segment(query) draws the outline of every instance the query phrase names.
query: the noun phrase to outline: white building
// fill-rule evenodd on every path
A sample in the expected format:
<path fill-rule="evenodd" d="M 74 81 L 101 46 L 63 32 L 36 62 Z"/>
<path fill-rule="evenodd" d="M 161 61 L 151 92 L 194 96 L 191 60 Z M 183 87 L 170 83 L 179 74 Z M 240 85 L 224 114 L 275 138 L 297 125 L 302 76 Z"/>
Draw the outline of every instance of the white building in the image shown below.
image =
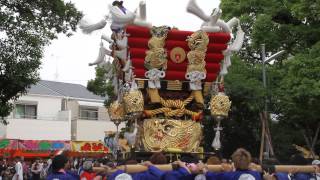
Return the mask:
<path fill-rule="evenodd" d="M 14 109 L 7 119 L 9 123 L 8 126 L 0 125 L 0 138 L 31 140 L 66 140 L 89 141 L 94 141 L 103 140 L 105 131 L 115 131 L 116 127 L 109 119 L 106 108 L 103 105 L 105 99 L 90 92 L 83 85 L 41 80 L 30 88 L 27 94 L 20 97 L 15 103 Z"/>

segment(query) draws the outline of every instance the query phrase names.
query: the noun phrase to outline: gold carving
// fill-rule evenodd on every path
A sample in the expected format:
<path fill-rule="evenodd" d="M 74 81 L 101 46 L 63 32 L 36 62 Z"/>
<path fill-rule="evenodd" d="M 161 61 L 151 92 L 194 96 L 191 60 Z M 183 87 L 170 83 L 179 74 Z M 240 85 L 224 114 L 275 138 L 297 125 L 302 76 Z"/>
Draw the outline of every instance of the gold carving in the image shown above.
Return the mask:
<path fill-rule="evenodd" d="M 166 100 L 160 97 L 160 102 L 163 106 L 164 107 L 153 110 L 145 110 L 144 112 L 147 117 L 152 117 L 158 114 L 159 114 L 163 113 L 165 117 L 181 117 L 184 115 L 189 115 L 191 116 L 193 120 L 199 120 L 201 115 L 201 112 L 196 112 L 186 109 L 185 106 L 191 102 L 194 98 L 193 94 L 192 96 L 191 94 L 187 99 L 183 101 L 181 100 L 170 100 L 172 99 Z"/>
<path fill-rule="evenodd" d="M 165 44 L 165 40 L 167 36 L 169 29 L 169 27 L 165 26 L 156 27 L 154 25 L 150 31 L 152 36 L 148 42 L 148 45 L 149 49 L 146 53 L 145 62 L 145 67 L 149 70 L 154 68 L 159 69 L 164 69 L 164 71 L 167 67 L 167 53 L 165 49 L 164 48 Z"/>
<path fill-rule="evenodd" d="M 230 98 L 223 93 L 218 93 L 218 94 L 212 97 L 210 102 L 211 114 L 214 116 L 222 116 L 227 117 L 228 115 L 229 109 L 230 111 L 231 101 L 228 99 Z"/>
<path fill-rule="evenodd" d="M 154 68 L 158 69 L 162 69 L 160 68 L 166 69 L 167 67 L 167 54 L 164 48 L 155 48 L 151 50 L 149 50 L 146 52 L 145 63 L 145 67 L 149 70 Z"/>
<path fill-rule="evenodd" d="M 142 91 L 136 90 L 132 90 L 126 93 L 125 93 L 123 98 L 125 105 L 125 109 L 127 113 L 142 112 L 143 112 L 144 106 L 144 101 L 143 96 L 141 92 Z"/>
<path fill-rule="evenodd" d="M 201 137 L 201 128 L 200 124 L 190 120 L 186 120 L 182 121 L 181 120 L 163 119 L 144 119 L 143 129 L 144 133 L 143 142 L 145 148 L 150 151 L 167 150 L 165 149 L 176 148 L 180 149 L 184 152 L 191 152 L 196 151 L 199 146 L 200 141 Z"/>
<path fill-rule="evenodd" d="M 115 102 L 111 103 L 110 107 L 108 109 L 109 115 L 111 120 L 120 120 L 124 118 L 125 112 L 124 107 L 122 103 L 119 103 L 119 101 L 113 101 Z"/>
<path fill-rule="evenodd" d="M 183 48 L 179 47 L 176 47 L 172 49 L 170 53 L 170 59 L 175 63 L 181 63 L 185 60 L 186 56 L 186 54 Z"/>
<path fill-rule="evenodd" d="M 188 36 L 187 40 L 189 48 L 192 50 L 204 51 L 205 53 L 207 50 L 207 46 L 209 43 L 209 39 L 207 33 L 201 30 L 194 32 L 192 35 Z"/>
<path fill-rule="evenodd" d="M 195 71 L 203 72 L 206 73 L 205 64 L 206 66 L 205 59 L 207 48 L 207 46 L 209 42 L 208 34 L 207 36 L 206 32 L 200 30 L 195 32 L 190 36 L 187 39 L 188 45 L 191 50 L 187 55 L 188 61 L 189 61 L 187 69 L 187 73 Z"/>

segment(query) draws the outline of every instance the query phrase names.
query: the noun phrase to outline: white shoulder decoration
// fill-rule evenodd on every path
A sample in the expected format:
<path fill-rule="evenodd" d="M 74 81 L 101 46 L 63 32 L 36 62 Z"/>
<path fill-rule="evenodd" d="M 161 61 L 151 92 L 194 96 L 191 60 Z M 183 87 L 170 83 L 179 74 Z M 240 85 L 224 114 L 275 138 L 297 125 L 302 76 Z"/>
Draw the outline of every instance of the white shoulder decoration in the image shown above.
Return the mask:
<path fill-rule="evenodd" d="M 232 31 L 233 27 L 237 26 L 237 30 L 235 39 L 233 41 L 223 53 L 225 57 L 223 63 L 221 64 L 221 68 L 220 75 L 224 76 L 228 72 L 227 69 L 231 64 L 231 62 L 230 58 L 233 52 L 236 52 L 240 50 L 242 46 L 244 39 L 244 33 L 241 28 L 239 19 L 234 17 L 226 23 L 225 21 L 220 19 L 222 13 L 221 9 L 217 8 L 213 9 L 213 11 L 211 15 L 206 15 L 200 7 L 196 4 L 196 0 L 190 0 L 187 6 L 187 12 L 191 13 L 195 15 L 204 21 L 204 22 L 201 27 L 201 30 L 208 32 L 221 32 L 230 33 L 231 37 L 232 35 Z"/>

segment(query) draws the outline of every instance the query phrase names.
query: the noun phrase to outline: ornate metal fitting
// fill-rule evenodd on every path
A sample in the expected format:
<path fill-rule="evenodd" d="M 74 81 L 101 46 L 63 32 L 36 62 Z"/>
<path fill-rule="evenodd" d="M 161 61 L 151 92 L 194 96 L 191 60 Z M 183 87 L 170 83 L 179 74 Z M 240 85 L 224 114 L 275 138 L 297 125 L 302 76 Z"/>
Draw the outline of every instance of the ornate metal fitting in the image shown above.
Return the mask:
<path fill-rule="evenodd" d="M 145 67 L 150 70 L 151 69 L 155 68 L 157 69 L 161 69 L 165 70 L 167 67 L 167 53 L 165 49 L 164 48 L 165 44 L 165 40 L 167 36 L 168 32 L 170 28 L 166 26 L 155 27 L 155 26 L 150 30 L 152 37 L 149 39 L 148 44 L 149 49 L 146 53 L 145 62 Z"/>
<path fill-rule="evenodd" d="M 223 93 L 219 92 L 221 93 L 219 93 L 211 98 L 210 105 L 211 114 L 215 117 L 220 117 L 218 116 L 227 117 L 228 115 L 229 110 L 230 112 L 231 102 L 228 96 Z"/>
<path fill-rule="evenodd" d="M 109 114 L 111 121 L 121 120 L 123 119 L 125 114 L 124 105 L 118 101 L 113 101 L 115 102 L 111 103 L 110 107 L 108 109 Z"/>
<path fill-rule="evenodd" d="M 144 108 L 144 101 L 143 96 L 141 92 L 142 91 L 136 90 L 132 90 L 130 91 L 125 93 L 123 98 L 125 106 L 126 113 L 132 113 L 139 112 L 143 112 Z"/>

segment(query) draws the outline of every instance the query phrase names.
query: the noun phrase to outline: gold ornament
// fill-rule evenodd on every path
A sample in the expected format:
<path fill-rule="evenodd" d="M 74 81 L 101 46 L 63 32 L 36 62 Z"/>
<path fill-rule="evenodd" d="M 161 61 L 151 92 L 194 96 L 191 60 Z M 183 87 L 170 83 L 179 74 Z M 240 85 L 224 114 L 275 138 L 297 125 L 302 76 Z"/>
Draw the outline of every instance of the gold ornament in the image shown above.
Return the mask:
<path fill-rule="evenodd" d="M 179 47 L 176 47 L 172 49 L 170 53 L 170 59 L 175 63 L 180 63 L 184 62 L 185 58 L 186 58 L 186 54 L 183 48 Z"/>
<path fill-rule="evenodd" d="M 207 33 L 204 31 L 201 30 L 194 32 L 192 35 L 188 36 L 187 40 L 189 48 L 192 50 L 197 50 L 206 52 L 207 50 L 207 46 L 209 43 L 209 39 Z"/>
<path fill-rule="evenodd" d="M 197 123 L 191 120 L 187 120 L 181 121 L 182 120 L 164 119 L 144 119 L 143 129 L 144 133 L 143 142 L 145 148 L 150 151 L 166 150 L 174 148 L 176 149 L 180 149 L 184 152 L 192 152 L 196 151 L 199 146 L 201 137 L 201 128 L 200 123 Z"/>
<path fill-rule="evenodd" d="M 184 115 L 188 115 L 192 117 L 192 120 L 199 120 L 201 116 L 202 112 L 196 112 L 186 109 L 185 106 L 191 102 L 194 98 L 193 94 L 191 94 L 188 98 L 182 101 L 183 100 L 172 100 L 170 99 L 166 100 L 160 97 L 160 102 L 163 107 L 161 108 L 156 109 L 152 110 L 145 110 L 144 112 L 147 117 L 152 117 L 158 114 L 164 114 L 165 117 L 181 117 Z"/>
<path fill-rule="evenodd" d="M 146 52 L 145 63 L 145 67 L 150 70 L 154 68 L 158 69 L 162 69 L 160 68 L 166 69 L 167 67 L 167 54 L 164 48 L 155 48 L 151 50 L 149 50 Z"/>
<path fill-rule="evenodd" d="M 205 65 L 206 65 L 205 59 L 207 48 L 209 41 L 208 34 L 207 36 L 206 32 L 200 30 L 195 32 L 190 36 L 188 36 L 187 40 L 189 48 L 192 50 L 187 53 L 188 62 L 187 73 L 197 71 L 206 73 Z"/>
<path fill-rule="evenodd" d="M 221 92 L 216 95 L 212 97 L 210 102 L 211 114 L 216 117 L 219 116 L 227 117 L 231 106 L 231 101 L 230 101 L 228 96 L 226 96 L 223 92 L 222 94 Z"/>
<path fill-rule="evenodd" d="M 109 115 L 111 120 L 122 120 L 124 118 L 125 112 L 124 107 L 122 103 L 119 103 L 119 101 L 113 101 L 115 102 L 111 103 L 110 107 L 108 109 Z"/>
<path fill-rule="evenodd" d="M 132 90 L 126 93 L 125 93 L 123 98 L 125 106 L 126 113 L 129 113 L 142 112 L 144 108 L 144 101 L 143 96 L 141 92 L 142 91 L 136 90 Z"/>
<path fill-rule="evenodd" d="M 152 37 L 149 39 L 148 44 L 149 49 L 146 53 L 145 62 L 145 67 L 149 70 L 156 68 L 157 69 L 164 69 L 164 71 L 167 67 L 167 53 L 165 49 L 164 48 L 165 44 L 165 40 L 167 37 L 168 32 L 170 27 L 164 26 L 157 27 L 153 26 L 150 31 Z"/>

